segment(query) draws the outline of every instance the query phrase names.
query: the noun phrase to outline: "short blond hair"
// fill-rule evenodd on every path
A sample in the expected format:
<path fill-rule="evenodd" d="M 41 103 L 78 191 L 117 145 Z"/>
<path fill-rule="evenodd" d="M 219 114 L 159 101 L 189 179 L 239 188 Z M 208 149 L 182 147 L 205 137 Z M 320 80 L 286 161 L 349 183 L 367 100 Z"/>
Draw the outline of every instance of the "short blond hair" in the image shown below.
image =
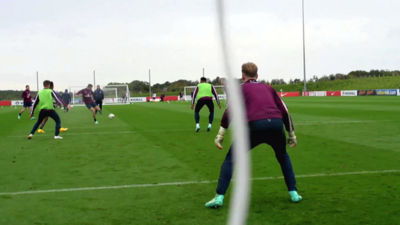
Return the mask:
<path fill-rule="evenodd" d="M 242 73 L 249 77 L 256 77 L 258 72 L 258 67 L 256 66 L 257 65 L 251 62 L 247 62 L 249 63 L 244 63 L 242 66 Z"/>

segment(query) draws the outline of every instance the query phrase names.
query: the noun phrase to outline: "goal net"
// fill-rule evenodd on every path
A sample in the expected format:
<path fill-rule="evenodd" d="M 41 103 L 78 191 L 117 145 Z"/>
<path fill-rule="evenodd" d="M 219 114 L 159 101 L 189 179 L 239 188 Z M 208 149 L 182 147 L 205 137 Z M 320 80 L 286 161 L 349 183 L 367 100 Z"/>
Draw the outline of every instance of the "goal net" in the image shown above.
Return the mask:
<path fill-rule="evenodd" d="M 101 86 L 102 89 L 104 94 L 104 99 L 103 104 L 129 104 L 130 102 L 130 96 L 129 89 L 128 85 L 104 85 L 106 86 Z M 77 96 L 76 95 L 79 91 L 86 88 L 86 86 L 69 86 L 68 89 L 72 96 L 71 106 L 72 105 L 77 106 L 82 105 L 80 106 L 84 106 L 84 104 L 83 99 L 81 95 Z M 93 91 L 95 91 L 95 88 L 93 88 Z"/>
<path fill-rule="evenodd" d="M 187 101 L 192 101 L 192 96 L 195 94 L 193 94 L 197 86 L 185 86 L 184 89 L 184 100 Z M 214 86 L 214 87 L 217 92 L 218 96 L 220 100 L 226 99 L 226 95 L 224 91 L 224 86 L 220 85 L 221 86 Z"/>
<path fill-rule="evenodd" d="M 102 86 L 105 96 L 104 103 L 107 104 L 129 104 L 130 102 L 130 93 L 128 85 L 104 85 L 106 86 Z M 109 97 L 107 96 L 106 95 L 106 91 L 110 94 Z"/>

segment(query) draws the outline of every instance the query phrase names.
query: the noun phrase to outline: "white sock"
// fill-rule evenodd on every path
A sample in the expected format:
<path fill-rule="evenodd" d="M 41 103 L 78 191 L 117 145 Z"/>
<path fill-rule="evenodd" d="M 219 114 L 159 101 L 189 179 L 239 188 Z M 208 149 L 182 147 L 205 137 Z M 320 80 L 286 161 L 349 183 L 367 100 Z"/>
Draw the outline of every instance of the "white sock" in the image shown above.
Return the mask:
<path fill-rule="evenodd" d="M 211 127 L 212 126 L 210 122 L 209 126 Z"/>
<path fill-rule="evenodd" d="M 196 126 L 199 127 L 199 123 L 197 123 Z"/>

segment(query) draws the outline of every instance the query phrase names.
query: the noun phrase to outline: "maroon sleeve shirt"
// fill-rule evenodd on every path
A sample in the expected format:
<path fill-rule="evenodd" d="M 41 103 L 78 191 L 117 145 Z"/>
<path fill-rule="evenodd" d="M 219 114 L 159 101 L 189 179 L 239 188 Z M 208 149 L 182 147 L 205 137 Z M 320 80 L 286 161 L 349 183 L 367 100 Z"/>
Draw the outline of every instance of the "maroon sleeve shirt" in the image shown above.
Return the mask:
<path fill-rule="evenodd" d="M 285 126 L 285 129 L 289 132 L 294 131 L 293 124 L 288 110 L 286 106 L 274 89 L 262 83 L 259 83 L 254 80 L 250 80 L 242 85 L 242 91 L 245 103 L 247 120 L 248 123 L 255 121 L 266 119 L 282 119 Z M 225 128 L 229 128 L 229 120 L 228 116 L 229 112 L 229 108 L 227 108 L 225 112 L 221 121 L 221 126 Z"/>
<path fill-rule="evenodd" d="M 24 103 L 32 103 L 32 95 L 31 97 L 30 92 L 29 90 L 25 90 L 22 94 L 22 96 L 21 96 L 23 99 Z"/>
<path fill-rule="evenodd" d="M 39 99 L 39 94 L 37 94 L 35 100 L 34 104 L 30 113 L 33 117 L 34 113 L 34 112 L 40 100 Z"/>
<path fill-rule="evenodd" d="M 76 95 L 77 95 L 81 94 L 83 98 L 84 103 L 86 104 L 90 104 L 94 102 L 93 98 L 91 97 L 95 95 L 94 94 L 93 91 L 90 90 L 86 88 L 84 89 L 83 89 L 76 93 Z"/>
<path fill-rule="evenodd" d="M 56 104 L 61 106 L 62 105 L 67 106 L 67 104 L 61 99 L 57 93 L 53 90 L 52 93 L 53 98 L 56 102 Z"/>

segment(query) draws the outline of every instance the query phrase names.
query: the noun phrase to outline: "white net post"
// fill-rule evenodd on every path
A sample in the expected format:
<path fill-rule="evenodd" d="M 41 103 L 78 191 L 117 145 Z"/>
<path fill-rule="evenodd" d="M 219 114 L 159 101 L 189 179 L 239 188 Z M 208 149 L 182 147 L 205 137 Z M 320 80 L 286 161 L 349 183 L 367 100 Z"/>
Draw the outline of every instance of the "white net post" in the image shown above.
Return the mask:
<path fill-rule="evenodd" d="M 83 106 L 84 104 L 82 97 L 83 96 L 75 96 L 75 94 L 81 90 L 86 88 L 86 86 L 69 86 L 68 89 L 71 95 L 73 96 L 71 96 L 72 102 L 71 100 L 71 105 L 78 106 Z"/>
<path fill-rule="evenodd" d="M 126 85 L 107 85 L 103 86 L 103 90 L 109 90 L 111 89 L 116 90 L 116 97 L 110 98 L 105 98 L 105 102 L 109 104 L 130 104 L 130 95 L 129 86 L 125 84 Z M 125 98 L 122 97 L 125 96 Z"/>
<path fill-rule="evenodd" d="M 116 99 L 118 98 L 118 92 L 117 88 L 104 88 L 103 91 L 104 95 L 104 99 L 107 99 L 104 103 L 109 103 L 108 99 Z M 111 102 L 113 102 L 112 100 Z"/>
<path fill-rule="evenodd" d="M 197 86 L 188 86 L 184 87 L 184 97 L 185 101 L 192 101 L 192 98 L 191 93 L 194 92 L 194 91 Z"/>

